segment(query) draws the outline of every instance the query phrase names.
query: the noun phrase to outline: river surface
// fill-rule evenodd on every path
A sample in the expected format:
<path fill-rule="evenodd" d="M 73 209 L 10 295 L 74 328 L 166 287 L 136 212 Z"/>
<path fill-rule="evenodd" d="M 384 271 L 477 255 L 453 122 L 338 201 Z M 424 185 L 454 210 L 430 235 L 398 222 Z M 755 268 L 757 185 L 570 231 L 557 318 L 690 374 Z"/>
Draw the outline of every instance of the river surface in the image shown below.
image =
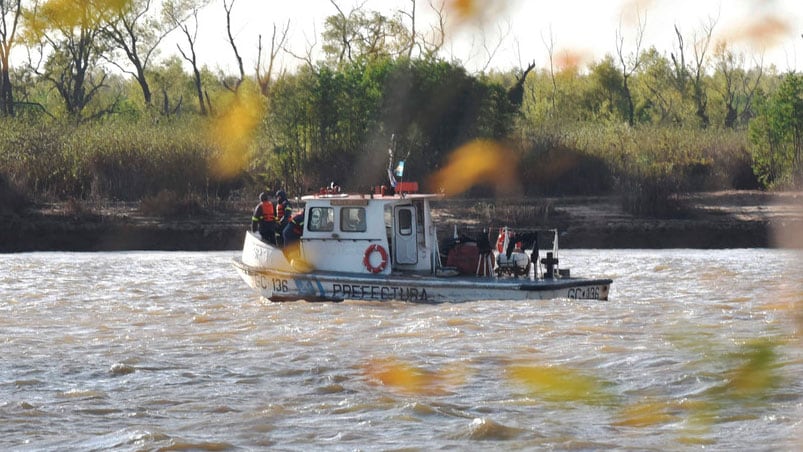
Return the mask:
<path fill-rule="evenodd" d="M 558 299 L 515 303 L 492 300 L 459 304 L 419 305 L 401 302 L 270 303 L 252 293 L 230 265 L 234 252 L 31 253 L 0 255 L 0 450 L 540 450 L 800 450 L 803 446 L 803 358 L 800 330 L 803 325 L 803 272 L 798 251 L 750 250 L 564 250 L 560 257 L 574 275 L 613 277 L 609 302 Z"/>

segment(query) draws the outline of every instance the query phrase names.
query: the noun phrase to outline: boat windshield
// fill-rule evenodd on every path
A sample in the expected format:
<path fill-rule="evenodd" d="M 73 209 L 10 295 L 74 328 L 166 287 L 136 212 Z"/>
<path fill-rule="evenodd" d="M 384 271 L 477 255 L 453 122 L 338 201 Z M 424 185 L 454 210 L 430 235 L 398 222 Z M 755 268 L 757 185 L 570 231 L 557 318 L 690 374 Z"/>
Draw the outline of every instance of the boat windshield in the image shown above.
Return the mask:
<path fill-rule="evenodd" d="M 340 211 L 340 229 L 345 232 L 365 232 L 367 227 L 364 207 L 343 207 Z"/>
<path fill-rule="evenodd" d="M 312 207 L 309 212 L 310 218 L 308 222 L 308 230 L 315 232 L 329 232 L 334 230 L 334 215 L 333 208 L 329 207 Z"/>

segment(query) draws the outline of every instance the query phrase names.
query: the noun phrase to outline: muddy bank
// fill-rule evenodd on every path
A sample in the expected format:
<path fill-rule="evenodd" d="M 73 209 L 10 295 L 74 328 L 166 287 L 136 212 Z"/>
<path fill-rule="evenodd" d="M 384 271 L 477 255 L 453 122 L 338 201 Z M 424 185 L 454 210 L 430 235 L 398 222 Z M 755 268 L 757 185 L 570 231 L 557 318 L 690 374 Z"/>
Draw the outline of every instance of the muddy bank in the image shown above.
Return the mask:
<path fill-rule="evenodd" d="M 528 227 L 559 228 L 561 248 L 735 248 L 770 247 L 803 248 L 803 193 L 717 192 L 688 195 L 683 199 L 685 210 L 676 218 L 637 218 L 623 212 L 617 197 L 577 197 L 498 201 L 450 200 L 436 203 L 434 213 L 442 224 L 439 228 L 440 235 L 450 234 L 457 224 L 461 233 L 474 234 L 485 228 L 494 229 L 506 222 L 513 227 Z M 75 213 L 58 204 L 31 209 L 22 215 L 5 215 L 0 226 L 0 252 L 55 251 L 183 250 L 191 251 L 236 250 L 241 248 L 244 232 L 250 225 L 250 206 L 204 213 L 196 218 L 167 219 L 142 216 L 134 206 Z M 529 214 L 518 217 L 521 211 Z"/>
<path fill-rule="evenodd" d="M 113 218 L 89 219 L 72 217 L 44 216 L 37 213 L 4 221 L 0 229 L 0 252 L 45 251 L 112 251 L 135 250 L 197 251 L 230 250 L 241 248 L 243 238 L 242 233 L 246 228 L 246 223 L 236 224 L 229 222 L 216 223 L 167 220 L 129 221 Z"/>

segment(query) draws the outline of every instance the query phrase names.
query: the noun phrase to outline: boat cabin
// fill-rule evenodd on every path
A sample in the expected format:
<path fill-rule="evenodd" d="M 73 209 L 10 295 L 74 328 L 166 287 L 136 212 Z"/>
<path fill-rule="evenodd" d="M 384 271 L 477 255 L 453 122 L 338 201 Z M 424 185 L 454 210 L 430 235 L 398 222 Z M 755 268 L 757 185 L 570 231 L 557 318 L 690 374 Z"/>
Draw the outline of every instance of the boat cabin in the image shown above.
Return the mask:
<path fill-rule="evenodd" d="M 439 265 L 436 231 L 430 214 L 430 200 L 440 198 L 440 195 L 410 193 L 389 195 L 375 194 L 364 194 L 354 195 L 336 193 L 309 195 L 302 198 L 305 204 L 305 224 L 301 242 L 301 255 L 303 260 L 317 270 L 372 274 L 389 274 L 395 271 L 433 273 Z"/>

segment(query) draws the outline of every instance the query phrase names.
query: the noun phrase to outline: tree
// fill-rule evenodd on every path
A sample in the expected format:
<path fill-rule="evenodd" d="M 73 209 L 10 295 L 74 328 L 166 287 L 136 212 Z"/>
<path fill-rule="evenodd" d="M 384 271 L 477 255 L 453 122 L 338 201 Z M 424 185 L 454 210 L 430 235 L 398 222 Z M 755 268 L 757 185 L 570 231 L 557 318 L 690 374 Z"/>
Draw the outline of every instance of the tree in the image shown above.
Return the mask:
<path fill-rule="evenodd" d="M 635 124 L 635 109 L 632 92 L 629 83 L 631 77 L 639 68 L 642 62 L 641 57 L 641 47 L 646 26 L 646 14 L 644 18 L 639 14 L 637 25 L 635 32 L 635 43 L 633 51 L 628 54 L 625 53 L 624 46 L 624 38 L 621 23 L 616 32 L 616 50 L 620 66 L 622 78 L 622 91 L 625 97 L 627 108 L 627 116 L 628 124 L 632 126 Z"/>
<path fill-rule="evenodd" d="M 446 41 L 446 16 L 444 11 L 445 7 L 445 0 L 438 0 L 437 3 L 433 3 L 433 0 L 429 0 L 428 3 L 436 19 L 435 23 L 430 28 L 430 32 L 426 35 L 421 36 L 421 39 L 410 45 L 420 45 L 422 58 L 427 60 L 434 59 Z M 417 37 L 415 30 L 411 34 L 414 39 Z"/>
<path fill-rule="evenodd" d="M 295 74 L 279 76 L 271 88 L 271 93 L 268 99 L 270 106 L 267 117 L 271 152 L 257 156 L 252 166 L 261 172 L 268 173 L 263 177 L 268 180 L 281 176 L 287 181 L 284 186 L 297 192 L 302 192 L 317 183 L 317 177 L 310 171 L 301 171 L 310 159 L 313 148 L 311 141 L 313 118 L 316 110 L 312 98 L 306 94 L 312 92 L 316 83 L 314 73 L 309 66 L 303 66 Z"/>
<path fill-rule="evenodd" d="M 642 68 L 636 81 L 636 85 L 641 88 L 639 92 L 640 98 L 644 99 L 643 110 L 638 113 L 645 118 L 650 117 L 650 122 L 671 125 L 683 124 L 691 115 L 690 108 L 683 108 L 687 105 L 691 106 L 689 101 L 684 102 L 683 93 L 673 88 L 673 68 L 668 59 L 659 53 L 656 48 L 652 47 L 642 54 Z"/>
<path fill-rule="evenodd" d="M 757 107 L 757 115 L 750 125 L 750 137 L 754 162 L 754 170 L 760 181 L 767 186 L 775 186 L 790 183 L 800 184 L 803 179 L 801 159 L 803 152 L 803 76 L 793 72 L 786 75 L 778 89 L 765 99 L 761 100 Z"/>
<path fill-rule="evenodd" d="M 256 79 L 262 94 L 267 97 L 269 95 L 273 74 L 275 62 L 280 50 L 284 48 L 284 44 L 288 35 L 290 23 L 289 19 L 284 28 L 279 32 L 274 22 L 273 27 L 273 32 L 271 38 L 271 45 L 267 60 L 268 64 L 266 69 L 263 69 L 262 60 L 262 35 L 259 35 L 258 42 L 258 53 L 255 71 L 256 73 Z"/>
<path fill-rule="evenodd" d="M 133 76 L 140 87 L 146 106 L 150 106 L 152 101 L 152 94 L 146 75 L 151 58 L 155 55 L 158 47 L 167 34 L 176 28 L 176 23 L 166 19 L 158 19 L 152 8 L 154 2 L 150 0 L 128 0 L 123 7 L 110 16 L 108 23 L 102 29 L 103 35 L 114 44 L 117 50 L 122 51 L 126 60 L 133 66 L 133 70 L 124 67 L 113 59 L 109 60 L 124 72 Z"/>
<path fill-rule="evenodd" d="M 191 64 L 195 89 L 199 104 L 199 110 L 202 115 L 207 115 L 207 108 L 204 96 L 203 85 L 195 47 L 197 42 L 199 26 L 198 17 L 198 13 L 206 4 L 207 0 L 179 0 L 165 5 L 165 13 L 173 25 L 180 29 L 187 41 L 187 51 L 178 42 L 176 46 L 183 59 Z"/>
<path fill-rule="evenodd" d="M 107 75 L 98 65 L 101 55 L 108 50 L 108 43 L 103 40 L 102 31 L 103 27 L 113 15 L 119 14 L 122 8 L 127 5 L 127 1 L 109 0 L 47 0 L 44 4 L 34 0 L 33 7 L 26 16 L 31 33 L 35 34 L 45 41 L 51 48 L 43 73 L 38 73 L 51 82 L 62 98 L 67 113 L 74 118 L 81 119 L 85 108 L 104 85 Z M 111 111 L 111 106 L 94 114 L 99 115 Z"/>
<path fill-rule="evenodd" d="M 409 0 L 411 9 L 409 12 L 404 10 L 399 11 L 402 16 L 406 16 L 410 20 L 409 37 L 407 40 L 406 59 L 412 59 L 414 49 L 420 45 L 417 43 L 416 18 L 416 0 Z"/>
<path fill-rule="evenodd" d="M 517 112 L 521 108 L 524 96 L 524 85 L 528 74 L 535 66 L 535 61 L 533 61 L 527 68 L 521 71 L 521 75 L 515 75 L 516 82 L 507 91 L 508 100 Z"/>
<path fill-rule="evenodd" d="M 708 99 L 706 83 L 707 56 L 717 19 L 709 18 L 708 23 L 703 24 L 700 36 L 696 32 L 693 36 L 694 42 L 692 49 L 693 60 L 687 63 L 686 59 L 684 39 L 682 34 L 677 26 L 674 27 L 678 43 L 678 56 L 672 53 L 671 57 L 674 64 L 676 87 L 685 98 L 688 92 L 688 86 L 691 85 L 691 96 L 695 104 L 696 109 L 695 113 L 699 120 L 701 128 L 708 128 L 710 120 L 707 110 Z"/>
<path fill-rule="evenodd" d="M 408 157 L 408 171 L 422 177 L 441 164 L 447 154 L 462 144 L 475 138 L 500 139 L 508 135 L 514 123 L 512 109 L 503 85 L 468 75 L 463 67 L 440 61 L 416 60 L 386 58 L 341 65 L 337 70 L 323 65 L 314 70 L 305 66 L 297 74 L 281 76 L 272 89 L 268 114 L 269 135 L 273 153 L 262 165 L 271 168 L 272 178 L 280 178 L 279 170 L 294 175 L 296 183 L 308 187 L 323 183 L 335 176 L 341 185 L 378 183 L 382 181 L 383 168 L 387 163 L 386 151 L 392 134 L 396 136 L 397 154 L 400 158 Z M 366 180 L 366 174 L 375 176 Z"/>
<path fill-rule="evenodd" d="M 153 85 L 156 91 L 161 93 L 161 115 L 168 116 L 177 114 L 181 111 L 185 94 L 190 97 L 193 92 L 187 92 L 189 86 L 193 86 L 193 79 L 182 69 L 182 61 L 180 57 L 176 56 L 172 56 L 161 63 L 152 70 L 150 76 L 153 81 Z"/>
<path fill-rule="evenodd" d="M 14 116 L 14 102 L 13 91 L 10 76 L 10 56 L 11 50 L 16 42 L 16 35 L 22 12 L 21 0 L 0 0 L 0 115 Z"/>
<path fill-rule="evenodd" d="M 351 63 L 363 58 L 371 60 L 384 57 L 396 57 L 405 53 L 410 47 L 410 34 L 402 23 L 399 17 L 389 18 L 375 11 L 365 11 L 359 7 L 352 10 L 347 14 L 339 7 L 335 0 L 329 0 L 337 10 L 337 14 L 327 17 L 322 35 L 324 42 L 323 49 L 329 60 L 338 65 L 345 63 Z"/>
<path fill-rule="evenodd" d="M 722 99 L 725 108 L 724 127 L 735 128 L 739 125 L 746 125 L 752 113 L 753 101 L 763 75 L 763 65 L 759 64 L 753 69 L 747 71 L 744 67 L 744 54 L 735 54 L 724 41 L 715 48 L 716 67 L 715 80 L 715 86 Z"/>
<path fill-rule="evenodd" d="M 239 77 L 233 86 L 229 86 L 224 79 L 223 85 L 228 89 L 236 92 L 239 87 L 245 79 L 245 72 L 242 58 L 240 55 L 231 30 L 231 13 L 234 6 L 235 0 L 229 0 L 231 1 L 223 0 L 223 6 L 226 13 L 226 27 L 228 39 L 233 51 L 239 72 Z"/>
<path fill-rule="evenodd" d="M 608 55 L 601 61 L 591 66 L 589 76 L 592 86 L 586 94 L 585 106 L 592 114 L 594 118 L 619 121 L 627 119 L 627 108 L 626 99 L 623 89 L 622 75 L 612 57 Z"/>
<path fill-rule="evenodd" d="M 551 82 L 552 91 L 551 98 L 551 106 L 553 113 L 555 110 L 558 91 L 555 74 L 554 38 L 551 27 L 550 26 L 549 40 L 542 35 L 542 41 L 548 53 L 549 59 L 549 74 Z"/>

